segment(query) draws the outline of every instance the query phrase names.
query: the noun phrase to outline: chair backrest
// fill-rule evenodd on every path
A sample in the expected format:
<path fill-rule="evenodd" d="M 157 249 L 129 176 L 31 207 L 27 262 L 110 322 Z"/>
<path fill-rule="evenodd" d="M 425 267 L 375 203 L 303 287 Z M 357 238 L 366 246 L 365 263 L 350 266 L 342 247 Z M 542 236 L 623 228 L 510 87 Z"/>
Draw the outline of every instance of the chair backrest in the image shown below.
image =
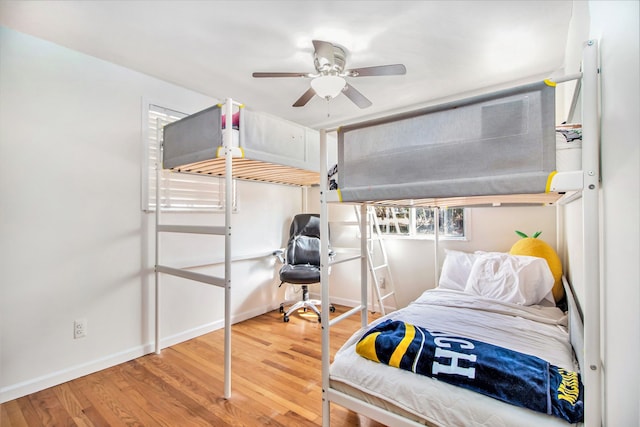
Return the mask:
<path fill-rule="evenodd" d="M 293 219 L 290 228 L 290 235 L 286 251 L 286 260 L 287 264 L 296 265 L 309 265 L 320 266 L 320 218 L 318 214 L 298 214 Z"/>

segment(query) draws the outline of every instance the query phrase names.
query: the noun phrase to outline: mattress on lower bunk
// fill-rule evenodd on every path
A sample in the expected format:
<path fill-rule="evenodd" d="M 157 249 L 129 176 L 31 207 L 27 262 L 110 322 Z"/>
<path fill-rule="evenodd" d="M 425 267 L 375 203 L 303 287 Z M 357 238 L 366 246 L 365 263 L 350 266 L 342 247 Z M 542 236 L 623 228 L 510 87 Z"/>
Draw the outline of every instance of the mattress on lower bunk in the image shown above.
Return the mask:
<path fill-rule="evenodd" d="M 331 388 L 353 395 L 369 396 L 372 403 L 383 401 L 388 408 L 398 408 L 400 413 L 409 413 L 431 426 L 568 426 L 564 420 L 505 403 L 489 397 L 427 377 L 368 360 L 356 354 L 355 345 L 368 328 L 388 319 L 399 320 L 429 329 L 469 338 L 539 357 L 554 365 L 573 371 L 578 371 L 569 338 L 566 315 L 556 307 L 522 306 L 476 296 L 453 290 L 433 289 L 426 292 L 408 306 L 373 322 L 370 326 L 355 333 L 337 353 L 330 371 Z"/>

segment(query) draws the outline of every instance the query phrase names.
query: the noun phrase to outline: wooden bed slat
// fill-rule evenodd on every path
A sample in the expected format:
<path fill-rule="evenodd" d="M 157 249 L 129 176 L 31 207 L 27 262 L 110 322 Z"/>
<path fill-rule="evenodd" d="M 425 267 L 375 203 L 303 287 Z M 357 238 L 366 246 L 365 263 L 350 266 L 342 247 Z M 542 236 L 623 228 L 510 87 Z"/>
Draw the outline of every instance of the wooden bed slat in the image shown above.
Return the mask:
<path fill-rule="evenodd" d="M 241 158 L 233 158 L 233 178 L 240 179 L 281 184 L 304 186 L 319 185 L 319 173 L 288 166 L 279 165 L 271 163 L 252 160 Z M 171 170 L 177 172 L 216 176 L 221 177 L 225 176 L 225 159 L 223 158 L 209 160 L 181 166 Z"/>

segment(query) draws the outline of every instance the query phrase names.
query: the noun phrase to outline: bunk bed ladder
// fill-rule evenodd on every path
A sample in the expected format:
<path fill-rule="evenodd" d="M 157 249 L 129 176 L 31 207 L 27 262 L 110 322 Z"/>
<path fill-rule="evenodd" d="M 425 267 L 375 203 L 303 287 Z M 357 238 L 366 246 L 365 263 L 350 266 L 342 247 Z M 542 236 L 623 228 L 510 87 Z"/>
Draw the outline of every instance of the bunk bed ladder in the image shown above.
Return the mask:
<path fill-rule="evenodd" d="M 372 299 L 376 298 L 379 308 L 381 315 L 386 315 L 384 300 L 393 297 L 394 301 L 394 307 L 397 307 L 397 301 L 395 295 L 395 288 L 384 243 L 384 238 L 380 228 L 380 224 L 374 206 L 367 206 L 366 213 L 367 237 L 366 235 L 367 249 L 367 261 L 373 284 L 372 290 L 375 294 Z M 359 225 L 362 220 L 359 209 L 354 206 Z M 382 293 L 383 289 L 386 293 Z M 375 263 L 379 260 L 378 264 Z"/>

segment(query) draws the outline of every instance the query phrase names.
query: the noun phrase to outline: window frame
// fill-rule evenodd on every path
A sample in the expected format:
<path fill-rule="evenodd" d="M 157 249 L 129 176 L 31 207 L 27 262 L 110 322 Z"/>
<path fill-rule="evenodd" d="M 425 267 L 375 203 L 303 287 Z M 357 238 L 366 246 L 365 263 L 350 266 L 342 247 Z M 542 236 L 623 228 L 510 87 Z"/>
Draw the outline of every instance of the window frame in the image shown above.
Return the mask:
<path fill-rule="evenodd" d="M 435 233 L 423 233 L 417 232 L 417 219 L 416 209 L 428 209 L 435 210 L 435 207 L 416 207 L 394 206 L 376 206 L 376 208 L 382 207 L 392 209 L 407 209 L 409 213 L 408 225 L 409 233 L 385 232 L 380 224 L 381 235 L 386 239 L 401 239 L 424 240 L 435 240 Z M 441 232 L 437 234 L 439 240 L 463 241 L 470 241 L 470 236 L 471 210 L 463 207 L 453 207 L 449 208 L 437 208 L 441 210 L 456 209 L 462 209 L 463 213 L 463 235 L 459 236 L 453 235 L 448 235 Z M 379 216 L 377 221 L 380 221 Z"/>

